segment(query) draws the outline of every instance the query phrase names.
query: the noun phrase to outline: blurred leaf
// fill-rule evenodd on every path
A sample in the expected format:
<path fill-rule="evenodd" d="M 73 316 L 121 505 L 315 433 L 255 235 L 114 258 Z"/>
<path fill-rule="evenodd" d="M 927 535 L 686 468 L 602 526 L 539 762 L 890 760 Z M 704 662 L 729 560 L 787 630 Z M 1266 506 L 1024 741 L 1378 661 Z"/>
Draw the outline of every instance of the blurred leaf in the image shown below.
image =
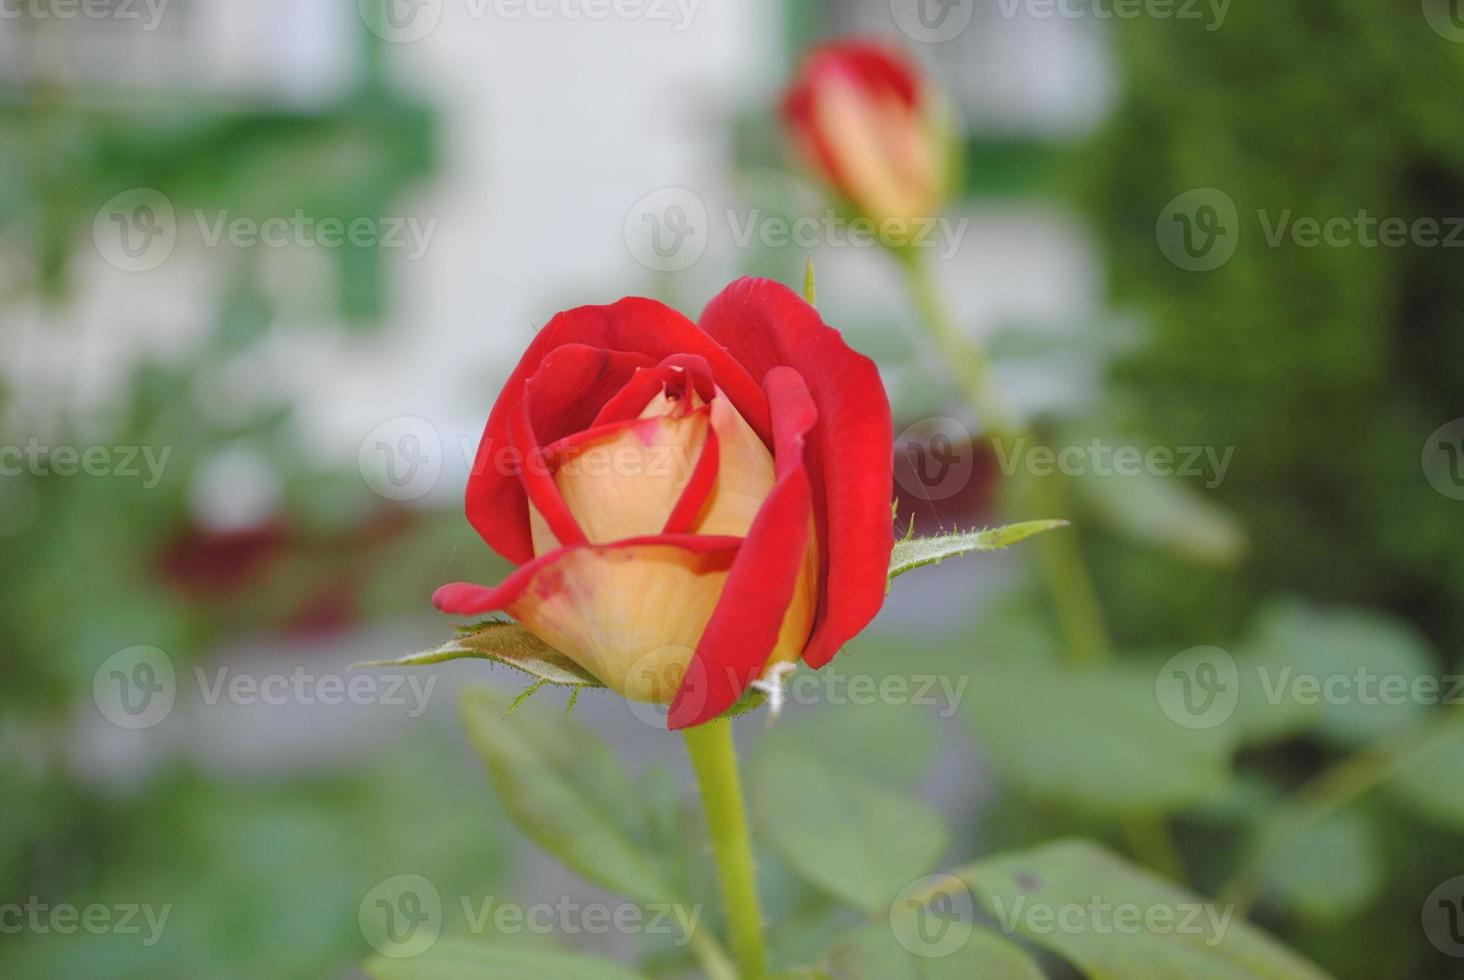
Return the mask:
<path fill-rule="evenodd" d="M 468 940 L 444 938 L 435 943 L 428 951 L 412 957 L 395 959 L 379 955 L 366 963 L 363 968 L 375 980 L 546 980 L 636 980 L 642 976 L 607 960 L 560 953 L 526 950 Z"/>
<path fill-rule="evenodd" d="M 1167 811 L 1213 798 L 1225 790 L 1231 779 L 1229 736 L 1222 729 L 1196 730 L 1179 725 L 1162 711 L 1149 673 L 1066 671 L 1037 663 L 1022 663 L 992 664 L 966 692 L 964 711 L 1002 775 L 1038 798 L 1063 801 L 1101 812 Z"/>
<path fill-rule="evenodd" d="M 925 804 L 871 782 L 857 772 L 836 767 L 797 751 L 758 753 L 750 776 L 754 816 L 762 835 L 800 876 L 862 912 L 882 914 L 899 891 L 934 866 L 947 847 L 947 834 L 940 816 Z"/>
<path fill-rule="evenodd" d="M 1060 520 L 1042 520 L 1009 525 L 992 529 L 919 538 L 910 538 L 896 542 L 891 558 L 889 576 L 893 579 L 911 570 L 928 565 L 940 563 L 946 559 L 976 552 L 999 551 L 1036 534 L 1068 526 L 1068 522 Z"/>
<path fill-rule="evenodd" d="M 520 829 L 586 879 L 643 903 L 664 903 L 678 900 L 655 861 L 644 851 L 640 836 L 646 816 L 639 811 L 637 790 L 618 762 L 595 735 L 566 718 L 541 719 L 535 711 L 521 710 L 506 718 L 508 702 L 495 692 L 474 689 L 463 696 L 463 714 L 471 744 L 482 756 L 504 806 Z"/>
<path fill-rule="evenodd" d="M 1272 601 L 1260 615 L 1251 636 L 1248 661 L 1255 667 L 1245 672 L 1264 679 L 1263 698 L 1282 712 L 1293 711 L 1297 701 L 1314 717 L 1312 728 L 1323 739 L 1348 749 L 1400 732 L 1428 707 L 1412 693 L 1417 685 L 1433 684 L 1433 656 L 1426 642 L 1410 626 L 1386 616 L 1361 610 L 1312 608 L 1294 600 Z M 1434 685 L 1434 700 L 1448 692 Z"/>
<path fill-rule="evenodd" d="M 1255 866 L 1267 893 L 1288 910 L 1320 923 L 1339 921 L 1357 913 L 1376 897 L 1385 877 L 1385 869 L 1373 839 L 1373 829 L 1366 815 L 1352 808 L 1330 814 L 1318 821 L 1285 815 L 1266 830 Z"/>
<path fill-rule="evenodd" d="M 883 922 L 866 926 L 840 937 L 824 956 L 823 968 L 832 980 L 969 980 L 974 977 L 1006 980 L 1042 980 L 1043 974 L 1031 957 L 1017 945 L 983 928 L 974 928 L 959 949 L 938 955 L 920 956 L 901 945 L 891 924 Z"/>
<path fill-rule="evenodd" d="M 1464 720 L 1451 717 L 1441 721 L 1416 745 L 1404 752 L 1398 761 L 1388 787 L 1391 793 L 1421 816 L 1445 828 L 1464 833 Z"/>
<path fill-rule="evenodd" d="M 854 769 L 875 782 L 913 789 L 928 771 L 938 746 L 939 732 L 934 714 L 918 705 L 879 702 L 835 705 L 830 710 L 798 712 L 796 707 L 787 710 L 781 721 L 765 732 L 758 753 L 799 753 L 821 757 L 844 768 Z M 824 670 L 831 671 L 842 665 L 835 663 Z"/>
<path fill-rule="evenodd" d="M 1142 471 L 1131 475 L 1099 474 L 1086 470 L 1074 480 L 1077 491 L 1106 524 L 1119 533 L 1202 564 L 1229 566 L 1238 561 L 1248 549 L 1248 541 L 1244 530 L 1236 518 L 1183 480 Z"/>
<path fill-rule="evenodd" d="M 535 678 L 540 682 L 571 687 L 604 687 L 599 681 L 568 657 L 551 648 L 536 636 L 520 625 L 509 622 L 487 622 L 462 631 L 457 638 L 435 649 L 394 659 L 370 661 L 354 665 L 359 668 L 427 666 L 459 659 L 483 659 L 514 668 Z"/>
<path fill-rule="evenodd" d="M 1020 935 L 1063 956 L 1094 980 L 1323 980 L 1327 975 L 1235 915 L 1234 906 L 1221 907 L 1136 868 L 1089 841 L 1060 841 L 1025 852 L 986 859 L 958 872 L 1004 932 Z"/>

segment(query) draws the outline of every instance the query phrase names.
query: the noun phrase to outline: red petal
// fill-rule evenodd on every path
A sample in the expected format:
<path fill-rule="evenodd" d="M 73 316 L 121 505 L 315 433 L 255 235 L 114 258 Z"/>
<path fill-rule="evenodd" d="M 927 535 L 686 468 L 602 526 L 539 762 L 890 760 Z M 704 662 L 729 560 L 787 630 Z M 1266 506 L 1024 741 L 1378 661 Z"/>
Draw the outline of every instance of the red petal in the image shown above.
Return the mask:
<path fill-rule="evenodd" d="M 710 303 L 701 318 L 702 327 L 731 351 L 757 377 L 782 364 L 796 369 L 807 383 L 820 420 L 812 439 L 809 464 L 823 568 L 819 616 L 805 652 L 805 661 L 815 668 L 823 666 L 874 617 L 884 602 L 893 533 L 891 513 L 893 430 L 888 400 L 874 361 L 850 349 L 837 331 L 825 325 L 816 311 L 788 288 L 769 280 L 748 278 L 736 281 Z"/>
<path fill-rule="evenodd" d="M 774 455 L 778 479 L 739 550 L 720 598 L 668 715 L 668 727 L 673 730 L 701 724 L 726 712 L 761 673 L 776 644 L 804 562 L 811 510 L 810 482 L 804 464 L 806 437 L 819 418 L 810 393 L 796 370 L 778 366 L 769 372 L 765 383 L 774 427 Z"/>
<path fill-rule="evenodd" d="M 645 356 L 636 362 L 644 367 L 675 354 L 692 354 L 705 360 L 717 382 L 763 439 L 771 439 L 766 400 L 753 378 L 730 354 L 681 314 L 653 300 L 629 298 L 608 306 L 582 307 L 559 314 L 540 331 L 505 384 L 490 415 L 467 488 L 466 500 L 468 519 L 493 549 L 520 565 L 533 559 L 526 495 L 517 474 L 494 457 L 511 445 L 511 420 L 529 379 L 539 373 L 542 365 L 556 349 L 574 344 L 615 352 L 633 352 Z M 601 395 L 598 389 L 593 398 L 581 388 L 578 401 L 590 414 L 579 427 L 590 424 L 603 403 L 629 379 L 623 379 Z M 539 437 L 552 441 L 568 432 L 539 430 Z M 575 382 L 567 381 L 560 387 L 571 392 Z"/>

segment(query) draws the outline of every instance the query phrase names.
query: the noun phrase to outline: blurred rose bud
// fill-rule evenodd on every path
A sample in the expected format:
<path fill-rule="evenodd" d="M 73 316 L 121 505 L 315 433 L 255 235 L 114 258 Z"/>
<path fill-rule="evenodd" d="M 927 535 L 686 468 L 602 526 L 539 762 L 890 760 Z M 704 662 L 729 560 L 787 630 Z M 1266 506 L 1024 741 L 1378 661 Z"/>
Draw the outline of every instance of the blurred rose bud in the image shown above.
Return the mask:
<path fill-rule="evenodd" d="M 939 214 L 952 188 L 954 144 L 951 116 L 941 96 L 915 66 L 901 54 L 872 41 L 843 41 L 816 48 L 808 54 L 799 74 L 784 99 L 783 116 L 796 146 L 811 166 L 859 212 L 879 223 L 933 218 Z"/>
<path fill-rule="evenodd" d="M 640 298 L 560 313 L 540 331 L 502 391 L 488 421 L 467 492 L 467 516 L 491 546 L 522 567 L 493 589 L 465 583 L 444 586 L 434 597 L 439 609 L 466 617 L 501 610 L 612 689 L 633 700 L 671 704 L 668 725 L 679 729 L 719 717 L 772 664 L 798 661 L 820 668 L 873 617 L 883 603 L 891 548 L 891 415 L 875 363 L 850 349 L 809 304 L 778 283 L 744 278 L 710 303 L 698 325 L 660 303 Z"/>

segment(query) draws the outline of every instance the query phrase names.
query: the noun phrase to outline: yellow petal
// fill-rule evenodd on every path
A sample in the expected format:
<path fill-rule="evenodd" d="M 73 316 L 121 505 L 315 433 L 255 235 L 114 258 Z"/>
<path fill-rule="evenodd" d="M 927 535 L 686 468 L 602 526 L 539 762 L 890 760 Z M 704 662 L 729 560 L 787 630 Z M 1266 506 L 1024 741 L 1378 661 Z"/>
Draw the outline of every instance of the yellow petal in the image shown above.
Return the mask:
<path fill-rule="evenodd" d="M 571 550 L 536 576 L 534 582 L 505 610 L 538 637 L 579 663 L 612 689 L 633 700 L 666 703 L 673 698 L 725 584 L 733 553 L 729 550 L 701 554 L 676 545 L 646 544 L 603 548 L 585 547 Z"/>

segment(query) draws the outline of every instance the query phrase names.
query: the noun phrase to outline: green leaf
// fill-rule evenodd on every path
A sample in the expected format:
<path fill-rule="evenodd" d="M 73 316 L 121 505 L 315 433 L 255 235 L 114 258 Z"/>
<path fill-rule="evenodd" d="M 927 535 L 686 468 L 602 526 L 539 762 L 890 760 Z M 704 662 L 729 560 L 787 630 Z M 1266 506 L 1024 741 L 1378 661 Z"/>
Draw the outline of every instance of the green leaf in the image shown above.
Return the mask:
<path fill-rule="evenodd" d="M 1308 711 L 1312 730 L 1323 739 L 1344 748 L 1354 748 L 1400 732 L 1427 710 L 1427 705 L 1411 693 L 1417 685 L 1429 683 L 1433 676 L 1434 657 L 1427 643 L 1407 623 L 1363 610 L 1315 608 L 1291 599 L 1272 602 L 1258 618 L 1245 662 L 1247 671 L 1264 680 L 1262 695 L 1279 713 L 1300 706 Z M 1446 692 L 1435 686 L 1435 700 Z"/>
<path fill-rule="evenodd" d="M 1223 728 L 1200 730 L 1183 727 L 1165 714 L 1156 696 L 1152 673 L 1123 671 L 1069 671 L 1035 662 L 992 664 L 966 692 L 963 709 L 996 767 L 1009 780 L 1040 799 L 1062 801 L 1100 812 L 1167 811 L 1215 798 L 1225 790 L 1231 778 L 1231 739 Z"/>
<path fill-rule="evenodd" d="M 1195 487 L 1179 479 L 1143 472 L 1122 475 L 1085 472 L 1074 483 L 1085 504 L 1110 528 L 1130 538 L 1176 554 L 1200 564 L 1231 567 L 1249 550 L 1249 540 L 1238 520 Z"/>
<path fill-rule="evenodd" d="M 1385 878 L 1385 869 L 1373 838 L 1373 829 L 1366 815 L 1354 809 L 1338 811 L 1318 820 L 1306 819 L 1304 815 L 1285 815 L 1273 823 L 1262 838 L 1255 867 L 1268 895 L 1287 909 L 1318 923 L 1339 922 L 1357 913 L 1375 898 Z"/>
<path fill-rule="evenodd" d="M 1464 780 L 1459 777 L 1464 771 L 1464 720 L 1452 717 L 1439 721 L 1417 744 L 1401 753 L 1387 787 L 1390 793 L 1420 816 L 1444 828 L 1464 834 Z"/>
<path fill-rule="evenodd" d="M 802 878 L 862 912 L 885 914 L 890 901 L 908 884 L 931 868 L 947 848 L 947 833 L 939 814 L 904 792 L 896 792 L 868 781 L 858 773 L 831 766 L 802 752 L 759 752 L 750 775 L 755 820 L 764 838 Z"/>
<path fill-rule="evenodd" d="M 978 531 L 960 532 L 924 538 L 909 538 L 896 542 L 890 561 L 889 578 L 893 579 L 913 569 L 942 562 L 946 559 L 971 553 L 999 551 L 1036 534 L 1068 526 L 1068 522 L 1060 520 L 1041 520 Z"/>
<path fill-rule="evenodd" d="M 463 696 L 463 715 L 471 744 L 482 756 L 504 806 L 520 829 L 586 879 L 644 903 L 670 903 L 679 899 L 641 843 L 647 816 L 639 808 L 637 790 L 617 761 L 596 736 L 559 714 L 546 718 L 529 706 L 506 717 L 508 703 L 495 692 L 474 689 Z"/>
<path fill-rule="evenodd" d="M 960 920 L 947 923 L 944 929 L 961 931 L 950 936 L 960 947 L 941 951 L 937 955 L 921 955 L 901 945 L 892 924 L 883 922 L 866 926 L 840 937 L 825 954 L 823 968 L 832 980 L 969 980 L 974 977 L 1006 980 L 1043 980 L 1043 973 L 1028 954 L 1012 942 L 969 921 Z M 916 951 L 921 948 L 918 943 L 912 945 Z"/>
<path fill-rule="evenodd" d="M 1076 965 L 1091 980 L 1322 980 L 1328 975 L 1236 915 L 1234 906 L 1219 906 L 1136 868 L 1098 846 L 1085 841 L 1060 841 L 1028 851 L 986 859 L 956 873 L 970 885 L 1003 934 L 1020 936 L 1049 949 Z"/>
<path fill-rule="evenodd" d="M 375 980 L 545 980 L 644 980 L 643 976 L 609 961 L 564 953 L 529 950 L 470 940 L 443 938 L 425 952 L 410 958 L 395 959 L 379 955 L 366 963 L 363 968 Z"/>
<path fill-rule="evenodd" d="M 460 631 L 455 639 L 435 649 L 394 659 L 371 661 L 354 665 L 358 668 L 402 667 L 426 666 L 461 659 L 483 659 L 508 666 L 534 677 L 539 682 L 576 688 L 605 686 L 570 658 L 553 649 L 519 624 L 503 621 L 490 621 Z"/>

